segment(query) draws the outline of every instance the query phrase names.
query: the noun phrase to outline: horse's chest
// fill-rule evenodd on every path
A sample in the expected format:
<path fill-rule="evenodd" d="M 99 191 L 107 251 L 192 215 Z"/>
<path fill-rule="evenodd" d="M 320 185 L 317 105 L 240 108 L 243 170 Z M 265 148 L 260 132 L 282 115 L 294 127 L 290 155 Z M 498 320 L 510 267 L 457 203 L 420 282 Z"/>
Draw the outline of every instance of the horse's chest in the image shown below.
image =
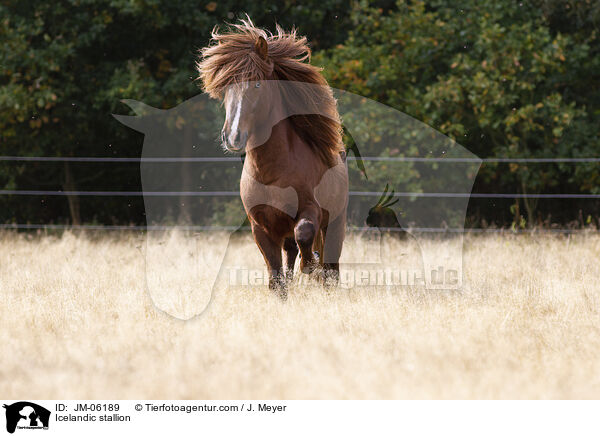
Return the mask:
<path fill-rule="evenodd" d="M 285 226 L 294 219 L 298 212 L 298 195 L 295 189 L 290 186 L 283 188 L 272 184 L 268 185 L 260 182 L 247 172 L 243 170 L 240 186 L 240 192 L 242 201 L 247 214 L 257 223 L 266 228 L 270 229 Z"/>

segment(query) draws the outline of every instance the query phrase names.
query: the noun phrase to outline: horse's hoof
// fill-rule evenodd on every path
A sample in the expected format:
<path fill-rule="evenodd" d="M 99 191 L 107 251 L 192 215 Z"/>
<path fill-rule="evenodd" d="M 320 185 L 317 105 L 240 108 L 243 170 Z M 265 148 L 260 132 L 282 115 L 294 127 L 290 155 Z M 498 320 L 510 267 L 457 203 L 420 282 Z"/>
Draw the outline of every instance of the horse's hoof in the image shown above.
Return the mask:
<path fill-rule="evenodd" d="M 305 261 L 301 260 L 300 269 L 302 273 L 307 274 L 312 274 L 319 266 L 319 253 L 315 251 L 314 253 L 313 251 L 313 260 L 308 262 L 303 262 Z"/>
<path fill-rule="evenodd" d="M 305 274 L 312 274 L 317 268 L 319 264 L 317 263 L 319 262 L 309 262 L 311 263 L 301 264 L 301 272 Z"/>
<path fill-rule="evenodd" d="M 277 295 L 282 301 L 286 301 L 288 297 L 288 292 L 286 288 L 284 287 L 279 287 L 278 288 L 274 288 L 270 289 L 275 293 L 273 294 Z"/>
<path fill-rule="evenodd" d="M 287 290 L 286 285 L 284 281 L 285 279 L 282 280 L 278 280 L 272 281 L 269 283 L 269 289 L 275 293 L 283 301 L 287 300 Z"/>

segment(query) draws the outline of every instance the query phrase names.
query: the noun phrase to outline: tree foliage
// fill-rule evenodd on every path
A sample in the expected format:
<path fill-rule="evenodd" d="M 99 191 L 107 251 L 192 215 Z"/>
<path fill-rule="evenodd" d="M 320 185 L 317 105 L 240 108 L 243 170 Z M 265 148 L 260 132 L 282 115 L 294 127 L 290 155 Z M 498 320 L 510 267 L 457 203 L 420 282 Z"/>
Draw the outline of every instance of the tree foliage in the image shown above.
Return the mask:
<path fill-rule="evenodd" d="M 49 3 L 26 0 L 7 0 L 0 5 L 0 155 L 17 156 L 86 156 L 139 157 L 143 136 L 121 126 L 110 114 L 128 112 L 121 99 L 139 100 L 160 108 L 171 107 L 199 93 L 194 64 L 198 49 L 206 44 L 215 25 L 233 21 L 247 12 L 257 24 L 273 29 L 276 21 L 287 27 L 296 25 L 302 33 L 310 34 L 313 47 L 324 48 L 343 40 L 349 24 L 346 18 L 349 12 L 342 0 L 299 2 L 288 0 L 274 4 L 264 1 L 240 3 L 232 1 L 206 2 L 151 0 L 59 0 Z M 139 167 L 131 164 L 3 163 L 0 167 L 0 184 L 6 189 L 84 190 L 140 190 Z M 144 210 L 141 198 L 69 197 L 69 202 L 59 197 L 34 197 L 0 196 L 3 222 L 29 222 L 84 221 L 142 223 Z"/>
<path fill-rule="evenodd" d="M 320 54 L 319 58 L 332 85 L 359 93 L 394 107 L 438 129 L 483 158 L 562 158 L 597 157 L 600 153 L 600 142 L 596 127 L 600 120 L 598 83 L 599 49 L 597 27 L 600 7 L 595 2 L 578 2 L 578 11 L 563 15 L 564 2 L 517 2 L 505 0 L 496 2 L 462 1 L 459 9 L 451 2 L 399 1 L 395 10 L 387 11 L 360 3 L 351 14 L 354 26 L 345 43 Z M 484 165 L 479 175 L 477 189 L 489 192 L 516 192 L 526 194 L 561 192 L 599 192 L 597 164 L 513 164 Z M 492 201 L 478 203 L 488 221 L 498 219 L 498 211 Z M 529 222 L 539 219 L 534 198 L 523 202 Z M 545 213 L 562 212 L 562 207 L 556 201 L 541 208 Z"/>
<path fill-rule="evenodd" d="M 111 117 L 111 113 L 128 113 L 120 99 L 135 99 L 160 108 L 172 107 L 199 92 L 194 69 L 196 50 L 207 43 L 213 25 L 233 21 L 246 11 L 257 24 L 273 29 L 275 21 L 286 27 L 296 25 L 307 36 L 331 85 L 384 103 L 434 127 L 481 157 L 525 158 L 540 157 L 600 157 L 600 72 L 600 4 L 586 0 L 568 2 L 553 0 L 479 2 L 471 0 L 457 4 L 448 0 L 346 3 L 340 0 L 267 2 L 132 0 L 58 0 L 52 3 L 6 0 L 0 6 L 0 155 L 31 156 L 140 156 L 142 135 L 123 127 Z M 140 190 L 139 167 L 131 164 L 97 164 L 5 162 L 0 165 L 0 183 L 5 189 Z M 59 222 L 144 223 L 141 198 L 99 198 L 23 197 L 2 195 L 2 222 Z M 482 192 L 550 193 L 555 192 L 600 193 L 598 164 L 498 164 L 483 165 L 475 187 Z M 571 221 L 580 210 L 598 215 L 596 201 L 529 201 L 472 201 L 470 212 L 472 219 L 505 224 L 525 217 L 530 223 L 553 215 L 552 221 Z M 409 167 L 395 175 L 399 182 L 416 173 Z M 388 155 L 410 155 L 410 150 L 389 149 Z"/>

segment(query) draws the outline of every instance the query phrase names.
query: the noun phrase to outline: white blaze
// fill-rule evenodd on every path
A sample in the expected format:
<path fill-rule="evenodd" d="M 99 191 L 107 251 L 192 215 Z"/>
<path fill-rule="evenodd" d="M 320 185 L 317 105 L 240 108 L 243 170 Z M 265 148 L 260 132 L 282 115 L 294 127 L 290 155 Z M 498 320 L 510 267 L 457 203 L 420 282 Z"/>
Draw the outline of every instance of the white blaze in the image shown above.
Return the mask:
<path fill-rule="evenodd" d="M 238 102 L 237 100 L 237 105 L 235 114 L 232 125 L 231 126 L 229 136 L 229 142 L 232 146 L 237 133 L 242 106 L 242 98 L 239 98 Z"/>

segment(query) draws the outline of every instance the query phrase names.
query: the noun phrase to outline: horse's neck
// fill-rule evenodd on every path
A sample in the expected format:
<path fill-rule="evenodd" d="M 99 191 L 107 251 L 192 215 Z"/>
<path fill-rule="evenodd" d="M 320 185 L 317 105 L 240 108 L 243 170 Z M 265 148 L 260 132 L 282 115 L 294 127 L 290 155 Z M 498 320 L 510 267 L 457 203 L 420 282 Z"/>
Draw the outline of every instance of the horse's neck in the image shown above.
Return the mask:
<path fill-rule="evenodd" d="M 267 141 L 262 145 L 253 147 L 247 151 L 245 163 L 245 169 L 251 173 L 254 177 L 263 176 L 275 176 L 286 169 L 288 160 L 291 143 L 290 135 L 295 135 L 290 131 L 291 126 L 288 120 L 284 120 L 273 126 L 271 135 Z"/>

